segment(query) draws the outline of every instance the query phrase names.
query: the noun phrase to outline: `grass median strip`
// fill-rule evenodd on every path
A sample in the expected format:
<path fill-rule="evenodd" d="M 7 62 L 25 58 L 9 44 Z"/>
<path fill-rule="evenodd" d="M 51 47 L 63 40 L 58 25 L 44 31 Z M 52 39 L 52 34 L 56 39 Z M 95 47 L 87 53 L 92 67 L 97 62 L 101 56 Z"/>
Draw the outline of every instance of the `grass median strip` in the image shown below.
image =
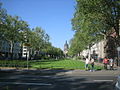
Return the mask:
<path fill-rule="evenodd" d="M 57 69 L 79 69 L 84 70 L 85 69 L 85 65 L 83 61 L 78 60 L 66 59 L 64 60 L 44 60 L 46 61 L 42 60 L 38 62 L 34 62 L 30 65 L 34 68 L 38 68 L 38 69 L 42 68 L 46 68 Z M 96 69 L 100 69 L 103 67 L 97 66 L 95 66 Z M 89 66 L 90 68 L 90 65 Z"/>
<path fill-rule="evenodd" d="M 29 68 L 42 69 L 69 69 L 67 70 L 72 69 L 77 69 L 84 70 L 85 68 L 85 63 L 83 61 L 79 60 L 65 59 L 61 59 L 57 60 L 29 60 L 28 65 L 31 67 Z M 26 60 L 0 60 L 0 67 L 15 67 L 22 68 L 26 68 L 27 63 Z M 95 66 L 95 69 L 102 69 L 102 67 L 100 66 Z M 90 65 L 89 66 L 90 68 Z"/>

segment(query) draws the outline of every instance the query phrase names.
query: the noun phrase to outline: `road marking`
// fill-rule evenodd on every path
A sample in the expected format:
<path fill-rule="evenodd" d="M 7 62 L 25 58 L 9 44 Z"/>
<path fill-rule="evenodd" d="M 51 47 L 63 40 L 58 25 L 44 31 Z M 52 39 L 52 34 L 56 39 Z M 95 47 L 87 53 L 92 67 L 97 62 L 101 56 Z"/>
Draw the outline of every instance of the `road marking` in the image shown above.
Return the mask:
<path fill-rule="evenodd" d="M 113 82 L 113 80 L 92 80 L 95 82 Z"/>
<path fill-rule="evenodd" d="M 51 86 L 53 84 L 41 83 L 25 83 L 13 82 L 0 82 L 0 84 L 11 84 L 20 85 L 18 84 L 25 85 L 42 85 L 47 86 Z"/>

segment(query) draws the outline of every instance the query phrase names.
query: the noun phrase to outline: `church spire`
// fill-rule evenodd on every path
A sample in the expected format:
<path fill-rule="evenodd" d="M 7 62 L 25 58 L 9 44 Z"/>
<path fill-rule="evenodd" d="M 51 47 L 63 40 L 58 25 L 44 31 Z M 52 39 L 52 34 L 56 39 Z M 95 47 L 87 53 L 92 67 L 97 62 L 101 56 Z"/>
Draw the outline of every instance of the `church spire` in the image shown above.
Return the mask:
<path fill-rule="evenodd" d="M 65 44 L 67 44 L 67 39 L 66 42 Z"/>
<path fill-rule="evenodd" d="M 64 45 L 64 52 L 68 51 L 69 45 L 68 47 L 67 39 Z"/>

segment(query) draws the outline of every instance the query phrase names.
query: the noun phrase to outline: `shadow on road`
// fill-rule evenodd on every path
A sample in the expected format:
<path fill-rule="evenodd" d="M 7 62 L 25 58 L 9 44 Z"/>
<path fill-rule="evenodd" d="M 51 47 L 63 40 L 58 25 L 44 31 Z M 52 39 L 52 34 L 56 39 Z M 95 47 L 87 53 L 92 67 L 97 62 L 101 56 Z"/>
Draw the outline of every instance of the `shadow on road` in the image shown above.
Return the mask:
<path fill-rule="evenodd" d="M 12 70 L 10 71 L 0 71 L 0 90 L 113 90 L 113 86 L 114 86 L 113 82 L 98 82 L 90 81 L 85 77 L 75 77 L 63 75 L 58 75 L 58 73 L 64 73 L 70 71 L 68 70 L 24 70 L 18 71 Z"/>

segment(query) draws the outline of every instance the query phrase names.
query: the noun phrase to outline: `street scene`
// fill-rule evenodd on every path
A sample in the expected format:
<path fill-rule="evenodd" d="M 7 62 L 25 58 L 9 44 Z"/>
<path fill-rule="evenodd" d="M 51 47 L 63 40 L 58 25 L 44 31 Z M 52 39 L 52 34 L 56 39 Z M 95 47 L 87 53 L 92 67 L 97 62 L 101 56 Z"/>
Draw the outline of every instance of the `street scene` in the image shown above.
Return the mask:
<path fill-rule="evenodd" d="M 0 0 L 0 90 L 61 90 L 120 90 L 120 0 Z"/>

